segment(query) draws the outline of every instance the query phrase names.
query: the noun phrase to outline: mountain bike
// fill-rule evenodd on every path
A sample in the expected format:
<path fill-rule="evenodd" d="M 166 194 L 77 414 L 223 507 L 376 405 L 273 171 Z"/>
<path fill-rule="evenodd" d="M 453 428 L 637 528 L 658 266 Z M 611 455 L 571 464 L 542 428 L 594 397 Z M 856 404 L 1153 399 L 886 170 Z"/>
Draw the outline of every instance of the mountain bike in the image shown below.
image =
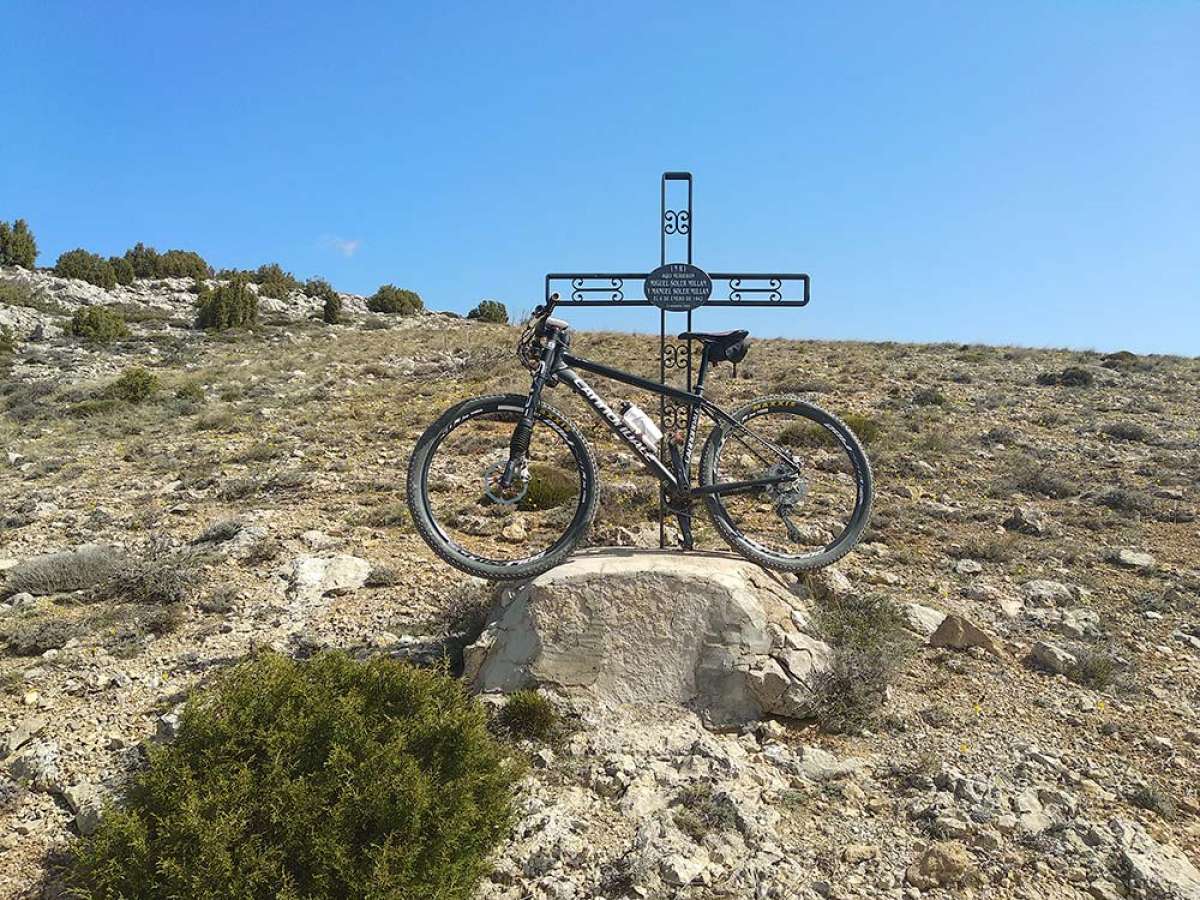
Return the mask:
<path fill-rule="evenodd" d="M 440 558 L 467 573 L 490 580 L 528 579 L 563 562 L 586 534 L 597 508 L 599 485 L 594 453 L 577 426 L 543 399 L 544 390 L 564 384 L 576 392 L 663 485 L 669 514 L 678 519 L 682 548 L 693 549 L 692 508 L 702 500 L 717 532 L 737 553 L 766 568 L 796 573 L 829 565 L 849 552 L 860 540 L 869 520 L 873 497 L 872 471 L 858 438 L 838 417 L 797 396 L 767 396 L 728 413 L 704 397 L 705 382 L 712 366 L 740 362 L 748 352 L 748 331 L 684 332 L 678 339 L 698 342 L 703 350 L 693 391 L 662 384 L 571 354 L 571 326 L 552 315 L 559 296 L 553 295 L 532 316 L 517 346 L 518 357 L 533 375 L 528 395 L 510 394 L 467 399 L 444 412 L 417 440 L 408 468 L 407 503 L 416 529 Z M 667 437 L 663 454 L 655 425 L 633 405 L 618 415 L 579 374 L 581 370 L 663 396 L 687 409 L 686 427 Z M 701 414 L 713 422 L 693 483 L 691 462 Z"/>

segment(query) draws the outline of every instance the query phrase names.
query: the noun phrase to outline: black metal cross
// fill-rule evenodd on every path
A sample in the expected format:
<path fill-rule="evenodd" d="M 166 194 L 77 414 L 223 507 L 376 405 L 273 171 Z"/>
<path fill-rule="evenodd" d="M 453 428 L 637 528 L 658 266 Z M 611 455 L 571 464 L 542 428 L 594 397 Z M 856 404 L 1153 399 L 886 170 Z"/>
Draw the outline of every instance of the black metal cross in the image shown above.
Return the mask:
<path fill-rule="evenodd" d="M 693 176 L 687 172 L 664 172 L 661 182 L 660 267 L 649 273 L 548 273 L 544 281 L 547 300 L 555 291 L 560 294 L 559 306 L 639 307 L 654 306 L 660 308 L 660 383 L 668 384 L 668 372 L 686 372 L 686 390 L 694 390 L 691 342 L 667 341 L 667 313 L 686 313 L 686 331 L 693 331 L 692 312 L 700 307 L 804 307 L 810 300 L 809 274 L 735 273 L 707 273 L 693 265 L 692 240 L 694 222 L 693 207 Z M 668 442 L 664 437 L 687 424 L 687 407 L 668 403 L 664 397 L 660 401 L 660 420 L 664 453 Z M 801 299 L 787 299 L 788 289 L 800 285 Z M 660 523 L 666 518 L 665 500 L 660 494 Z M 628 293 L 637 290 L 640 281 L 640 296 Z M 664 543 L 660 524 L 660 544 Z"/>

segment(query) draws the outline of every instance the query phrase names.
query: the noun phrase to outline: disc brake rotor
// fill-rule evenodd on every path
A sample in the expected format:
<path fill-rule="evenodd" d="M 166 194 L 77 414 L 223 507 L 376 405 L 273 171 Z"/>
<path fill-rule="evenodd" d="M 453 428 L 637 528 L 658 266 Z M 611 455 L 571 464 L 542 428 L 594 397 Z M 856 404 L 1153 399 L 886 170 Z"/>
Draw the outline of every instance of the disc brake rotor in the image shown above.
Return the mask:
<path fill-rule="evenodd" d="M 503 487 L 500 482 L 508 462 L 499 462 L 486 469 L 483 477 L 485 494 L 489 499 L 498 504 L 507 506 L 519 503 L 525 496 L 529 489 L 530 481 L 530 475 L 528 465 L 522 467 L 512 485 L 507 488 Z"/>

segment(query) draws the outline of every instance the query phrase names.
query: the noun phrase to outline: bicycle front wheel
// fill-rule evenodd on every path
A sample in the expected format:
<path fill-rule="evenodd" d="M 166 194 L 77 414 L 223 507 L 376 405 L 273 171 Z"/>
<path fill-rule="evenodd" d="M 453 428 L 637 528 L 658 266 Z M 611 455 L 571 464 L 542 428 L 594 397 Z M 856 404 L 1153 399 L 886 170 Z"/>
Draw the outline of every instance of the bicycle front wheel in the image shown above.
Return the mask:
<path fill-rule="evenodd" d="M 519 394 L 470 399 L 448 410 L 419 438 L 410 460 L 407 488 L 408 507 L 418 531 L 439 557 L 467 573 L 490 580 L 515 580 L 533 577 L 563 562 L 584 535 L 597 507 L 596 468 L 590 449 L 579 430 L 563 414 L 543 403 L 537 410 L 526 468 L 508 489 L 498 484 L 509 458 L 509 444 L 527 399 Z"/>
<path fill-rule="evenodd" d="M 735 424 L 718 424 L 706 442 L 701 461 L 701 483 L 706 487 L 800 472 L 784 482 L 743 492 L 706 494 L 706 504 L 717 530 L 735 550 L 763 567 L 792 572 L 822 568 L 841 558 L 857 544 L 868 524 L 873 498 L 873 479 L 868 460 L 856 436 L 839 418 L 799 398 L 782 396 L 759 399 L 733 413 Z M 771 445 L 786 454 L 786 460 Z"/>

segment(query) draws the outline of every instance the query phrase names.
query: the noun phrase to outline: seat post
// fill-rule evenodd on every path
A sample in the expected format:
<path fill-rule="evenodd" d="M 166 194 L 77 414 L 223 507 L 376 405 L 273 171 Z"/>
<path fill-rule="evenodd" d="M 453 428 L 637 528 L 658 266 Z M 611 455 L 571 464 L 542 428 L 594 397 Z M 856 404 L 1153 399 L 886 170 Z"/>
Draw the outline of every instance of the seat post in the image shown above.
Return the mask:
<path fill-rule="evenodd" d="M 703 345 L 699 370 L 694 390 L 696 394 L 702 395 L 706 376 L 710 363 L 707 345 Z"/>

